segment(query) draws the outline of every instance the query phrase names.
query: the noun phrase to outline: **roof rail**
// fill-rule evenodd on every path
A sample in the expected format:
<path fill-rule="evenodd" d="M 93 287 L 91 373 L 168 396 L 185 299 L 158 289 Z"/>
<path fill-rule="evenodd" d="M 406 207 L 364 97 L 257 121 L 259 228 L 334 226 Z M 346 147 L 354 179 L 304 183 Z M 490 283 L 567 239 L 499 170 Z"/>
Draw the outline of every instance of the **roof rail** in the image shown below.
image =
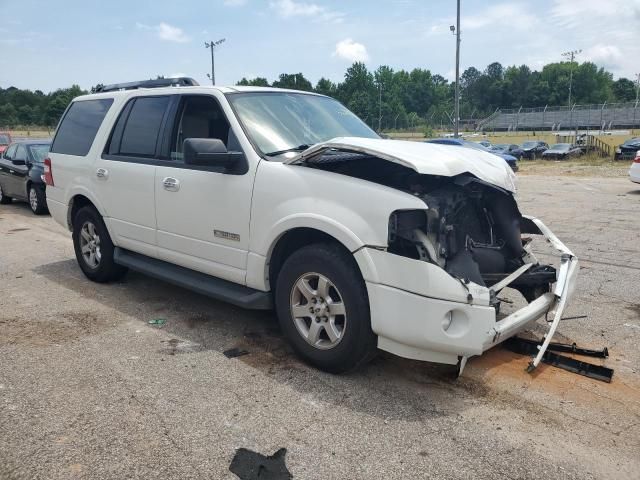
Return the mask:
<path fill-rule="evenodd" d="M 177 77 L 175 78 L 163 78 L 131 82 L 104 85 L 96 89 L 96 93 L 109 92 L 123 90 L 129 90 L 143 88 L 155 88 L 171 86 L 200 86 L 193 78 L 185 77 Z"/>

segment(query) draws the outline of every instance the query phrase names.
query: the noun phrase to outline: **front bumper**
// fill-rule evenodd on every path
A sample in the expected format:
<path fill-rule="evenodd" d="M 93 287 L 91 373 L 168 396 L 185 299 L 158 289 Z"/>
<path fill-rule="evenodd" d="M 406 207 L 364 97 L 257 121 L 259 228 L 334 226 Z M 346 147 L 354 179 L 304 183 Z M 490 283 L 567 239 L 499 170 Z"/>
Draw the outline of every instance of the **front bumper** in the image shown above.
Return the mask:
<path fill-rule="evenodd" d="M 552 291 L 544 294 L 507 317 L 497 320 L 496 311 L 489 303 L 492 289 L 471 283 L 465 285 L 435 265 L 390 254 L 376 249 L 364 248 L 356 252 L 356 258 L 361 266 L 366 262 L 366 267 L 362 269 L 370 300 L 372 329 L 378 336 L 378 347 L 402 357 L 447 364 L 457 364 L 463 359 L 480 354 L 516 334 L 545 314 L 551 314 L 553 320 L 540 353 L 532 363 L 538 364 L 558 325 L 561 316 L 575 288 L 578 269 L 578 259 L 541 221 L 526 216 L 522 233 L 543 235 L 561 255 L 561 264 L 557 271 L 557 279 Z"/>

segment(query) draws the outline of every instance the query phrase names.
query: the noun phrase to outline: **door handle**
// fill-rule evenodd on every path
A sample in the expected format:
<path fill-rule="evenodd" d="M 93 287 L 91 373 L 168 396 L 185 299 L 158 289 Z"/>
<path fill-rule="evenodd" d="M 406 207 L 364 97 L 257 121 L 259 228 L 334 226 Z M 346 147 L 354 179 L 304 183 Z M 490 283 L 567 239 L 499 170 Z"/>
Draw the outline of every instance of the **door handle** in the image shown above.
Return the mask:
<path fill-rule="evenodd" d="M 98 168 L 96 171 L 96 176 L 99 178 L 107 178 L 108 176 L 108 170 L 107 170 L 103 168 Z"/>
<path fill-rule="evenodd" d="M 163 179 L 163 186 L 165 190 L 172 191 L 178 191 L 180 187 L 180 181 L 172 177 L 167 177 Z"/>

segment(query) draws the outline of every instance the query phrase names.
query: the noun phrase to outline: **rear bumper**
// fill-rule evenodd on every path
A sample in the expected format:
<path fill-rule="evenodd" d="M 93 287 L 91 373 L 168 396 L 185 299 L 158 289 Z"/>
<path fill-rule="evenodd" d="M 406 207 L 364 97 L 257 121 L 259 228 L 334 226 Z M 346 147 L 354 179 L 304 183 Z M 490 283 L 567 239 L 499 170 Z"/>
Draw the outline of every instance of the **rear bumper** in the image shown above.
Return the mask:
<path fill-rule="evenodd" d="M 49 196 L 47 196 L 47 203 L 48 209 L 51 215 L 55 221 L 67 229 L 68 229 L 67 216 L 67 211 L 68 207 L 67 204 L 58 201 L 53 199 Z"/>
<path fill-rule="evenodd" d="M 456 287 L 462 285 L 459 281 L 449 276 L 454 282 L 450 286 L 450 299 L 445 298 L 448 288 L 443 288 L 444 278 L 424 278 L 424 283 L 430 287 L 422 291 L 411 287 L 417 271 L 407 267 L 409 262 L 426 265 L 426 263 L 381 252 L 370 252 L 378 278 L 374 282 L 372 272 L 364 272 L 370 302 L 372 327 L 379 339 L 378 344 L 379 348 L 406 358 L 456 365 L 461 359 L 480 354 L 525 329 L 528 325 L 547 313 L 551 313 L 558 322 L 575 288 L 578 269 L 577 257 L 539 220 L 527 217 L 527 233 L 543 235 L 562 255 L 556 282 L 551 292 L 544 294 L 507 317 L 497 320 L 495 309 L 488 304 L 489 289 L 470 283 L 467 301 L 462 300 Z M 552 326 L 546 338 L 550 341 L 557 326 L 557 321 Z M 435 274 L 438 267 L 423 270 L 425 274 Z M 390 265 L 395 262 L 401 273 L 394 273 Z"/>

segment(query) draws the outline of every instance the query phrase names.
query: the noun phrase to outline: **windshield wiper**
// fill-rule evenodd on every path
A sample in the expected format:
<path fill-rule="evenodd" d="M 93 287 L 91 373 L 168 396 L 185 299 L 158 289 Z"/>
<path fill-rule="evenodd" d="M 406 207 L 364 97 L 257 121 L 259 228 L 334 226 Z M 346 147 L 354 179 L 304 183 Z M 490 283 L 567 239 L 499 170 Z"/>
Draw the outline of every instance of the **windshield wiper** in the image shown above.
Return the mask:
<path fill-rule="evenodd" d="M 267 153 L 265 155 L 270 157 L 280 155 L 285 153 L 294 152 L 300 152 L 310 148 L 310 145 L 304 144 L 303 144 L 296 147 Z"/>

